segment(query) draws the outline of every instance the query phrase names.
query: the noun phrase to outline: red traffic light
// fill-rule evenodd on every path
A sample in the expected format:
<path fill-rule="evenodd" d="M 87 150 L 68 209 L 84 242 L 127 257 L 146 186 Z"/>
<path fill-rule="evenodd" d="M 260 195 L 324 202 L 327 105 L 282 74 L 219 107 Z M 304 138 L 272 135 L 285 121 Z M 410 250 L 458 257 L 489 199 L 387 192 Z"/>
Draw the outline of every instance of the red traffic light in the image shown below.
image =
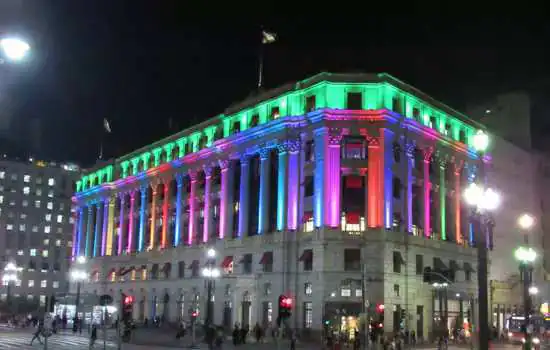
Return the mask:
<path fill-rule="evenodd" d="M 289 297 L 282 295 L 279 298 L 279 303 L 280 307 L 287 308 L 291 308 L 293 303 L 292 299 Z"/>
<path fill-rule="evenodd" d="M 376 309 L 377 312 L 379 313 L 383 313 L 384 311 L 384 304 L 377 304 Z"/>
<path fill-rule="evenodd" d="M 198 316 L 198 312 L 197 311 L 193 311 L 192 313 L 192 317 L 197 317 Z"/>
<path fill-rule="evenodd" d="M 125 305 L 129 305 L 133 303 L 134 301 L 134 297 L 132 296 L 126 296 L 124 299 L 124 303 Z"/>

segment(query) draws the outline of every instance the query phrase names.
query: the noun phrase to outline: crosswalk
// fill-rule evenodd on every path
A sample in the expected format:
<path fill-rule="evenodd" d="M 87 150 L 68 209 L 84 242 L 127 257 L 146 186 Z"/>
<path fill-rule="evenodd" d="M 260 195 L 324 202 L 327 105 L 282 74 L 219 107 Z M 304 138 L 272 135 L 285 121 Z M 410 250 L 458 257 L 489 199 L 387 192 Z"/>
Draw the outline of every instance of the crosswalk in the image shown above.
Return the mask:
<path fill-rule="evenodd" d="M 27 332 L 26 332 L 2 332 L 0 335 L 0 350 L 11 350 L 15 349 L 20 350 L 43 349 L 44 345 L 35 340 L 33 345 L 29 345 L 33 335 Z M 66 335 L 53 335 L 48 338 L 48 350 L 74 350 L 89 349 L 89 337 Z M 116 344 L 110 341 L 106 342 L 107 349 L 111 350 L 116 349 Z M 103 341 L 98 339 L 94 347 L 96 349 L 103 349 Z M 41 342 L 44 342 L 43 337 Z"/>

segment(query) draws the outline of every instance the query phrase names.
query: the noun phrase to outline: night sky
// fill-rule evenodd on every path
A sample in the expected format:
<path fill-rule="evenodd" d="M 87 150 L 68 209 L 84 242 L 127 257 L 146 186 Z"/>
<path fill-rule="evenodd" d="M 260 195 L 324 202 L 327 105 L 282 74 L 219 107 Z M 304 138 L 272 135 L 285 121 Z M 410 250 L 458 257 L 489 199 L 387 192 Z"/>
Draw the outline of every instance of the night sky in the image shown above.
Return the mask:
<path fill-rule="evenodd" d="M 76 161 L 84 165 L 91 165 L 97 157 L 103 117 L 110 119 L 113 131 L 106 143 L 106 156 L 119 156 L 221 112 L 233 102 L 243 99 L 255 91 L 261 25 L 278 34 L 278 42 L 265 47 L 265 83 L 268 88 L 303 78 L 321 71 L 344 72 L 387 72 L 460 110 L 468 104 L 478 102 L 502 92 L 519 89 L 531 92 L 537 104 L 534 127 L 540 135 L 550 130 L 550 120 L 546 121 L 545 102 L 550 95 L 550 51 L 543 49 L 550 41 L 550 25 L 540 24 L 536 18 L 522 21 L 517 19 L 488 17 L 467 21 L 437 16 L 398 15 L 380 16 L 357 11 L 357 20 L 344 16 L 322 17 L 305 12 L 286 18 L 276 6 L 263 5 L 256 15 L 239 13 L 233 8 L 217 8 L 218 15 L 208 17 L 205 10 L 191 9 L 188 1 L 42 0 L 0 0 L 0 34 L 19 33 L 31 42 L 33 51 L 28 61 L 18 65 L 0 65 L 0 118 L 11 121 L 9 132 L 10 143 L 0 143 L 5 151 L 30 149 L 36 156 L 47 159 Z M 169 119 L 173 119 L 172 132 L 169 127 Z"/>

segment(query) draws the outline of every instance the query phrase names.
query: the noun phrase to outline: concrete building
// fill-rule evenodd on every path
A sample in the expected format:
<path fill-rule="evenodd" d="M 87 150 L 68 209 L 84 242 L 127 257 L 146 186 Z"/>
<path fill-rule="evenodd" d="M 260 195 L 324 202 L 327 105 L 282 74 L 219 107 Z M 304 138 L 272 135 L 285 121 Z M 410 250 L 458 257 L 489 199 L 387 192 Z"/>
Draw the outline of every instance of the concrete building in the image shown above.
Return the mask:
<path fill-rule="evenodd" d="M 37 160 L 20 161 L 3 158 L 0 162 L 0 255 L 3 269 L 8 262 L 13 262 L 21 269 L 18 281 L 12 290 L 12 297 L 26 298 L 32 303 L 44 303 L 47 296 L 68 291 L 67 274 L 72 244 L 72 232 L 74 218 L 71 213 L 72 202 L 71 198 L 76 180 L 80 175 L 80 169 L 72 164 L 59 164 Z M 6 299 L 7 287 L 2 285 L 1 294 L 2 301 Z"/>
<path fill-rule="evenodd" d="M 201 319 L 206 315 L 205 284 L 200 271 L 207 262 L 206 249 L 213 248 L 218 252 L 215 263 L 222 271 L 211 303 L 214 322 L 229 328 L 236 322 L 250 325 L 275 323 L 279 295 L 291 296 L 295 305 L 290 324 L 305 333 L 316 334 L 325 326 L 347 331 L 359 326 L 359 317 L 367 315 L 374 324 L 383 324 L 383 331 L 415 330 L 418 337 L 426 338 L 446 320 L 450 328 L 464 320 L 468 327 L 474 312 L 477 292 L 475 240 L 468 221 L 468 210 L 460 195 L 481 164 L 471 146 L 479 125 L 414 88 L 386 74 L 368 75 L 322 74 L 270 91 L 236 104 L 221 115 L 89 171 L 78 181 L 74 201 L 77 211 L 73 256 L 89 256 L 90 282 L 83 287 L 85 294 L 110 294 L 120 303 L 121 292 L 135 297 L 134 319 L 162 317 L 168 320 L 189 319 L 189 311 L 199 309 Z M 422 281 L 426 266 L 455 280 L 441 291 Z"/>

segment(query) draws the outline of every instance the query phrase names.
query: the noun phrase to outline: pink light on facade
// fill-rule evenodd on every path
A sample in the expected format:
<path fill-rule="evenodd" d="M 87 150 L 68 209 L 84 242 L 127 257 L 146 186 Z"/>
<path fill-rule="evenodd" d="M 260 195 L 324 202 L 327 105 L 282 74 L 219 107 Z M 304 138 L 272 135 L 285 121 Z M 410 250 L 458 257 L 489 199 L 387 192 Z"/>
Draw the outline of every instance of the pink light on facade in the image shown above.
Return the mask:
<path fill-rule="evenodd" d="M 134 234 L 134 215 L 135 195 L 135 191 L 132 191 L 130 195 L 130 206 L 128 232 L 127 248 L 127 252 L 129 255 L 132 251 L 133 242 Z"/>

